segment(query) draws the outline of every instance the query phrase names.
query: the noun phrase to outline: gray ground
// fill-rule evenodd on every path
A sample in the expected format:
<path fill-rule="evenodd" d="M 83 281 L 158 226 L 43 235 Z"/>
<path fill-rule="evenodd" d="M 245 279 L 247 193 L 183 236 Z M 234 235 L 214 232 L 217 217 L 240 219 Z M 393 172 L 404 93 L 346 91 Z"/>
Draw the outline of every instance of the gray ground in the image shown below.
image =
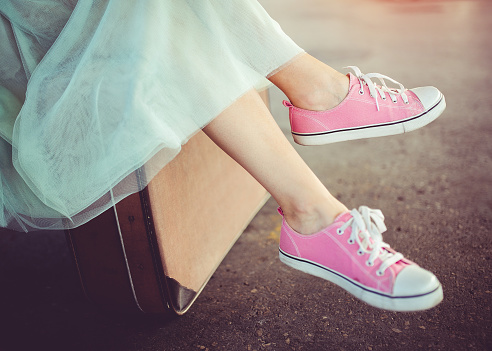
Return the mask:
<path fill-rule="evenodd" d="M 19 234 L 2 231 L 0 237 L 0 350 L 361 350 L 407 350 L 424 349 L 455 350 L 491 350 L 491 224 L 492 220 L 491 171 L 492 43 L 492 3 L 487 1 L 263 0 L 264 5 L 288 33 L 307 51 L 338 69 L 348 65 L 357 65 L 365 72 L 381 72 L 402 82 L 407 86 L 436 85 L 445 94 L 449 108 L 441 118 L 424 129 L 404 135 L 317 147 L 296 147 L 328 188 L 350 207 L 365 205 L 384 210 L 388 230 L 384 240 L 438 276 L 444 287 L 445 299 L 437 308 L 421 313 L 395 313 L 378 310 L 355 300 L 342 290 L 330 284 L 284 267 L 276 258 L 280 219 L 275 213 L 276 204 L 271 199 L 255 218 L 221 265 L 189 313 L 183 317 L 168 321 L 112 315 L 98 310 L 85 301 L 81 293 L 63 233 Z M 280 103 L 282 96 L 278 91 L 272 91 L 272 110 L 285 134 L 290 138 L 286 111 Z"/>

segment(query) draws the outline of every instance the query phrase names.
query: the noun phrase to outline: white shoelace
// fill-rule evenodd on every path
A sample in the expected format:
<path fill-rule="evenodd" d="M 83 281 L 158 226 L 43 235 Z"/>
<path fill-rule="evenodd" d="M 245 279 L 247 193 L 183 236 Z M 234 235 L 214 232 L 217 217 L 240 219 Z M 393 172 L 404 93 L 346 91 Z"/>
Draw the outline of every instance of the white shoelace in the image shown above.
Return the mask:
<path fill-rule="evenodd" d="M 383 275 L 386 269 L 403 258 L 402 253 L 394 253 L 385 249 L 390 248 L 389 244 L 382 241 L 382 233 L 387 229 L 384 223 L 384 216 L 380 210 L 371 209 L 365 206 L 361 206 L 358 210 L 354 208 L 351 212 L 352 218 L 345 223 L 337 230 L 337 234 L 342 235 L 346 228 L 352 226 L 352 231 L 349 239 L 349 243 L 357 243 L 359 247 L 358 255 L 369 254 L 369 259 L 365 262 L 369 266 L 373 266 L 376 259 L 378 258 L 382 261 L 381 265 L 376 273 L 379 275 Z"/>
<path fill-rule="evenodd" d="M 364 84 L 368 86 L 371 97 L 375 99 L 378 112 L 379 111 L 378 94 L 381 99 L 386 100 L 386 93 L 388 93 L 393 103 L 397 103 L 397 96 L 401 96 L 402 100 L 407 104 L 409 103 L 408 97 L 405 93 L 406 90 L 402 84 L 391 78 L 381 74 L 377 73 L 373 73 L 363 74 L 358 67 L 354 66 L 348 66 L 343 68 L 349 68 L 354 71 L 355 75 L 358 79 L 362 89 L 358 92 L 362 95 L 364 92 L 362 88 Z M 392 89 L 387 86 L 385 80 L 388 80 L 398 85 L 401 89 Z M 381 82 L 381 86 L 376 85 L 370 78 L 377 78 Z"/>

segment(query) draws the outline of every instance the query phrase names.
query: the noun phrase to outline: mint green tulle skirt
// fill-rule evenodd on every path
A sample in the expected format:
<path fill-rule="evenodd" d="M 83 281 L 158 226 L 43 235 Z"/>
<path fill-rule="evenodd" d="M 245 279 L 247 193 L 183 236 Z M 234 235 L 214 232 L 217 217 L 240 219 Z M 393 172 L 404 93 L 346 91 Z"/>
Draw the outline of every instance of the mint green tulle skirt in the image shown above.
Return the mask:
<path fill-rule="evenodd" d="M 183 144 L 227 107 L 252 88 L 261 89 L 268 86 L 267 76 L 303 52 L 256 1 L 246 0 L 123 0 L 12 0 L 0 3 L 0 226 L 16 230 L 59 229 L 75 227 L 88 221 L 128 195 L 144 188 L 155 174 L 179 153 Z M 145 165 L 145 178 L 137 180 L 132 174 Z"/>

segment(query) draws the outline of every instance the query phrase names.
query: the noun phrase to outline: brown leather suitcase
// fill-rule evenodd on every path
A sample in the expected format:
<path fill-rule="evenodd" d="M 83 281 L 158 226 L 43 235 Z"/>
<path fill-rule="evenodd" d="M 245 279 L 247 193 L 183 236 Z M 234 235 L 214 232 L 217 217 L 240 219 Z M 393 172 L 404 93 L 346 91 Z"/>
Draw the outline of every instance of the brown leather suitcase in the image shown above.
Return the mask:
<path fill-rule="evenodd" d="M 66 231 L 67 240 L 71 249 L 84 293 L 90 300 L 104 308 L 124 312 L 138 312 L 158 314 L 183 314 L 188 310 L 225 256 L 253 217 L 269 197 L 265 189 L 241 167 L 213 143 L 201 130 L 184 145 L 180 154 L 158 173 L 145 189 L 126 198 L 96 218 L 77 228 Z M 134 173 L 137 178 L 146 170 L 141 169 Z M 268 96 L 266 91 L 261 94 L 267 104 Z"/>

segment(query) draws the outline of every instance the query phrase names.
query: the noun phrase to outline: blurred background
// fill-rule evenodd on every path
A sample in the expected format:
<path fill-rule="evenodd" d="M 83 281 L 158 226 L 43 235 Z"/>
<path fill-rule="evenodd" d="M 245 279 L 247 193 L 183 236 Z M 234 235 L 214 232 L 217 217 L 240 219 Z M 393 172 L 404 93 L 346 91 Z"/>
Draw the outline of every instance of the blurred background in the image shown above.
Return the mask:
<path fill-rule="evenodd" d="M 188 314 L 173 320 L 116 315 L 99 310 L 83 298 L 63 232 L 23 234 L 0 230 L 0 350 L 355 350 L 492 350 L 491 298 L 492 148 L 492 98 L 492 1 L 482 0 L 260 0 L 262 4 L 292 38 L 309 53 L 339 70 L 348 65 L 358 65 L 363 73 L 378 72 L 396 79 L 408 87 L 435 85 L 445 94 L 448 107 L 443 116 L 425 128 L 408 134 L 314 147 L 295 147 L 333 193 L 351 208 L 366 205 L 384 211 L 388 228 L 384 237 L 393 247 L 435 274 L 443 284 L 445 299 L 439 306 L 429 311 L 417 313 L 397 313 L 378 310 L 359 302 L 337 287 L 282 266 L 277 258 L 280 220 L 273 199 L 265 205 L 230 252 Z M 281 105 L 282 95 L 276 88 L 271 88 L 271 110 L 282 129 L 291 142 L 287 110 Z"/>

